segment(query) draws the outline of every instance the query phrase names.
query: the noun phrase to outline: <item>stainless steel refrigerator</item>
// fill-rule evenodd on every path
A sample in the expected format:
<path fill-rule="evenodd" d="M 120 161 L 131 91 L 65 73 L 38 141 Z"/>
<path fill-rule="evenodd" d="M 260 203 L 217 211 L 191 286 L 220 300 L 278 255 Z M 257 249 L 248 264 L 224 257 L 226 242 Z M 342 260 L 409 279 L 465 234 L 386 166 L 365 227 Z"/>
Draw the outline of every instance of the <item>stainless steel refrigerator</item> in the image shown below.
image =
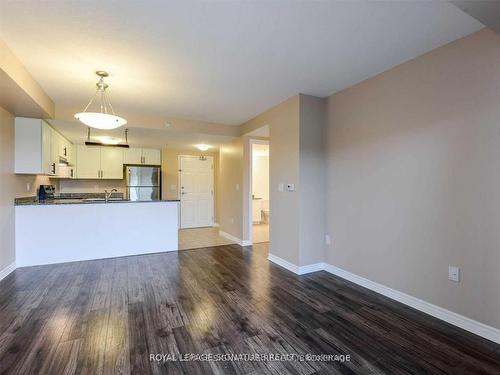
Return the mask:
<path fill-rule="evenodd" d="M 127 187 L 127 199 L 133 201 L 142 201 L 161 200 L 161 171 L 160 167 L 142 166 L 125 166 L 125 172 Z"/>

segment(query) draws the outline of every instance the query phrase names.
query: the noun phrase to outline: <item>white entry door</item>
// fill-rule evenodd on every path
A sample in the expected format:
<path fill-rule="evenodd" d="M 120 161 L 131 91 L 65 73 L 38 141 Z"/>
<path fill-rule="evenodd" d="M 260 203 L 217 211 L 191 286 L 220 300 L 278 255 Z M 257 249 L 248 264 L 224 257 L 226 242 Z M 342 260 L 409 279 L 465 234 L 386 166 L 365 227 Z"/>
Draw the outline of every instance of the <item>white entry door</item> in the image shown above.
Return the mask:
<path fill-rule="evenodd" d="M 213 179 L 213 157 L 207 157 L 201 158 L 198 156 L 179 156 L 179 186 L 181 206 L 180 215 L 181 228 L 191 228 L 212 226 L 214 223 L 214 202 Z"/>

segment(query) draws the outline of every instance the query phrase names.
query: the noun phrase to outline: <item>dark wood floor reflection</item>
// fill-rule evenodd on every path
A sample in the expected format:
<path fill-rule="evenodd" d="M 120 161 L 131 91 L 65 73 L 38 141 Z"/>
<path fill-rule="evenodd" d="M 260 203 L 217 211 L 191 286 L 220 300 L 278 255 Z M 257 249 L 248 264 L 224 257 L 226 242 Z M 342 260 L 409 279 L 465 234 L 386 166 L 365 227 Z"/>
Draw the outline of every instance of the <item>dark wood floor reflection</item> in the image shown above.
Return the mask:
<path fill-rule="evenodd" d="M 500 346 L 458 329 L 324 272 L 319 272 L 299 277 L 267 261 L 266 244 L 244 249 L 235 244 L 207 249 L 18 269 L 0 283 L 0 373 L 5 374 L 213 374 L 255 374 L 436 373 L 461 374 L 483 373 L 500 374 Z M 349 354 L 350 362 L 256 362 L 150 361 L 150 354 L 233 354 L 270 352 L 285 354 Z"/>

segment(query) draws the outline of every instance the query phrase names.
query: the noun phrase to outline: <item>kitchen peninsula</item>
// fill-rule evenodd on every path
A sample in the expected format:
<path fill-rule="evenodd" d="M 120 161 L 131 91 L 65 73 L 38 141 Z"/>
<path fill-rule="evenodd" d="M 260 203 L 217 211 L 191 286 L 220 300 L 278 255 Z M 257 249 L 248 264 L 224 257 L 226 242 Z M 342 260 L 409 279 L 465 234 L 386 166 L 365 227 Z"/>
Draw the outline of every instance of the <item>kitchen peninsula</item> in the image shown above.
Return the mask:
<path fill-rule="evenodd" d="M 178 200 L 142 201 L 112 200 L 108 202 L 84 199 L 43 200 L 20 200 L 16 202 L 15 217 L 16 262 L 19 267 L 135 255 L 178 250 Z"/>

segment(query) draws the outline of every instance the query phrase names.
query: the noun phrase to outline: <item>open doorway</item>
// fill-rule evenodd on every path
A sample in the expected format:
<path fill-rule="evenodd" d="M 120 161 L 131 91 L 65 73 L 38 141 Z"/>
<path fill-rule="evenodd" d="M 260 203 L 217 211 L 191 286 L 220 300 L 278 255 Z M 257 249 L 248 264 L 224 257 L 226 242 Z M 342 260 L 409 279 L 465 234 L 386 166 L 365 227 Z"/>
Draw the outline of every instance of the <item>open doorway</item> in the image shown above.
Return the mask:
<path fill-rule="evenodd" d="M 251 233 L 252 243 L 256 243 L 269 242 L 269 225 L 270 219 L 269 188 L 269 142 L 261 140 L 252 140 L 250 144 L 251 148 L 251 211 Z"/>

